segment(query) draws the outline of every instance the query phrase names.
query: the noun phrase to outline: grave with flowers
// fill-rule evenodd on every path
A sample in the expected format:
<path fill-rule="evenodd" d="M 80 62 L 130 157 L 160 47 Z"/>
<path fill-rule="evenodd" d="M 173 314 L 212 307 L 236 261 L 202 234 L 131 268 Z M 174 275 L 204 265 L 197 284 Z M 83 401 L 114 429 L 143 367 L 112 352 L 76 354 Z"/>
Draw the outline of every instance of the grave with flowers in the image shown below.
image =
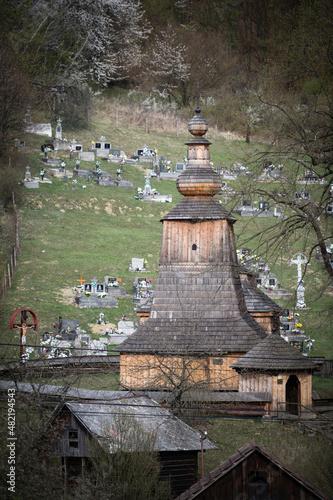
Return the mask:
<path fill-rule="evenodd" d="M 152 280 L 153 279 L 144 277 L 136 276 L 133 285 L 133 299 L 135 303 L 140 302 L 138 303 L 144 302 L 148 299 L 152 297 L 154 292 L 152 284 Z"/>
<path fill-rule="evenodd" d="M 80 308 L 97 308 L 104 307 L 109 308 L 118 307 L 118 303 L 116 299 L 110 291 L 106 288 L 105 281 L 102 283 L 98 282 L 95 277 L 89 282 L 82 283 L 87 280 L 80 279 L 81 285 L 73 288 L 76 291 L 75 302 Z"/>
<path fill-rule="evenodd" d="M 105 290 L 110 296 L 115 297 L 124 297 L 126 296 L 126 292 L 125 288 L 121 286 L 122 282 L 122 279 L 114 276 L 105 276 L 104 279 Z"/>

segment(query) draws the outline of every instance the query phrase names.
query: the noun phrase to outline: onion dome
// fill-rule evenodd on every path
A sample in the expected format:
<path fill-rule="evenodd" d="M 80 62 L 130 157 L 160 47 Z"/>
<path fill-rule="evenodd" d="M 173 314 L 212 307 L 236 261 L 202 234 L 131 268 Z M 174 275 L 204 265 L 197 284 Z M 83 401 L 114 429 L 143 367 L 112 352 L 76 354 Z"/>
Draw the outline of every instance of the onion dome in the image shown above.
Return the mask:
<path fill-rule="evenodd" d="M 177 181 L 177 189 L 183 195 L 188 197 L 199 196 L 211 197 L 217 194 L 220 190 L 222 186 L 222 182 L 219 176 L 210 165 L 209 141 L 203 137 L 208 130 L 208 122 L 200 116 L 201 110 L 197 107 L 195 116 L 190 121 L 188 125 L 189 132 L 194 136 L 186 145 L 188 145 L 188 165 L 186 169 L 180 176 Z"/>

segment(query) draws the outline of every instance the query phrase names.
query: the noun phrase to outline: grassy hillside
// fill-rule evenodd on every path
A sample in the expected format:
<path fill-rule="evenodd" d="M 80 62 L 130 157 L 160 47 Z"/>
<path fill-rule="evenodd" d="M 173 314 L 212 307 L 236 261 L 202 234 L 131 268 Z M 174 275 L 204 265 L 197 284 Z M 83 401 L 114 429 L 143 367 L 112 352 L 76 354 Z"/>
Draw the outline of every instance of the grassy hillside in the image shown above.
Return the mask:
<path fill-rule="evenodd" d="M 59 317 L 79 319 L 81 328 L 89 330 L 88 323 L 95 323 L 100 311 L 95 309 L 80 309 L 72 303 L 74 296 L 73 290 L 81 276 L 88 281 L 94 277 L 103 281 L 105 274 L 120 277 L 127 293 L 131 294 L 135 274 L 128 271 L 132 257 L 144 258 L 148 261 L 147 270 L 154 283 L 157 275 L 162 229 L 161 218 L 181 199 L 174 180 L 151 179 L 152 187 L 165 194 L 173 194 L 173 204 L 147 203 L 135 199 L 136 189 L 97 186 L 93 181 L 82 179 L 74 186 L 71 179 L 52 179 L 52 185 L 42 184 L 38 190 L 28 190 L 22 187 L 20 193 L 21 201 L 18 207 L 19 214 L 21 251 L 12 288 L 2 304 L 2 319 L 0 330 L 2 342 L 18 343 L 18 333 L 7 330 L 12 313 L 21 308 L 30 308 L 36 312 L 39 322 L 39 332 L 28 334 L 28 343 L 38 343 L 42 332 L 50 330 Z M 115 121 L 116 105 L 100 99 L 88 129 L 83 131 L 67 130 L 63 123 L 63 137 L 76 139 L 82 142 L 85 150 L 103 134 L 113 147 L 123 149 L 129 156 L 145 143 L 150 148 L 157 147 L 159 154 L 167 157 L 173 165 L 187 154 L 187 148 L 184 144 L 189 138 L 186 122 L 175 115 L 149 114 L 151 129 L 146 133 L 146 123 L 136 108 L 118 108 L 118 128 Z M 319 297 L 320 286 L 324 281 L 321 265 L 313 261 L 306 278 L 306 298 L 311 308 L 301 313 L 300 319 L 309 334 L 315 339 L 315 348 L 311 354 L 333 358 L 333 351 L 329 335 L 330 322 L 328 315 L 332 298 L 326 293 Z M 263 144 L 249 144 L 237 138 L 229 138 L 213 129 L 207 136 L 212 143 L 210 150 L 214 166 L 232 167 L 235 161 L 241 161 L 255 151 L 265 149 Z M 297 275 L 296 267 L 287 266 L 294 252 L 301 250 L 304 239 L 302 235 L 295 234 L 291 246 L 272 256 L 269 263 L 284 288 L 294 291 Z M 271 219 L 252 219 L 239 217 L 235 227 L 237 246 L 243 245 L 249 237 L 266 231 L 272 223 Z M 38 175 L 42 164 L 40 146 L 44 141 L 43 137 L 28 135 L 24 138 L 31 149 L 25 162 L 30 165 L 32 175 Z M 103 311 L 108 320 L 116 324 L 124 313 L 131 320 L 136 320 L 131 298 L 119 299 L 119 307 Z M 134 166 L 124 165 L 123 179 L 131 181 L 135 186 L 143 188 L 146 173 L 144 165 Z M 117 164 L 103 162 L 101 167 L 116 176 Z M 75 165 L 66 152 L 57 155 L 67 161 L 67 168 L 71 170 Z M 242 190 L 244 181 L 238 180 L 227 184 L 238 191 Z M 229 198 L 227 207 L 230 211 L 238 202 Z M 94 168 L 94 163 L 82 162 L 81 167 L 87 169 Z M 18 355 L 18 349 L 10 347 L 10 355 Z M 246 245 L 254 248 L 259 236 Z M 293 298 L 286 306 L 293 307 L 296 302 Z M 178 119 L 178 138 L 176 123 Z"/>
<path fill-rule="evenodd" d="M 162 229 L 160 219 L 181 199 L 174 180 L 151 179 L 151 186 L 162 193 L 173 195 L 172 204 L 146 203 L 135 199 L 136 189 L 97 186 L 93 181 L 82 179 L 74 186 L 71 179 L 65 180 L 52 178 L 52 184 L 42 184 L 38 190 L 28 190 L 22 187 L 20 193 L 22 201 L 18 206 L 19 216 L 21 253 L 12 288 L 3 303 L 1 329 L 1 341 L 17 343 L 18 333 L 8 331 L 9 318 L 17 309 L 30 308 L 36 312 L 39 322 L 39 333 L 29 333 L 29 342 L 37 343 L 42 332 L 50 330 L 59 317 L 79 319 L 81 328 L 89 330 L 88 323 L 95 323 L 100 311 L 95 309 L 80 309 L 72 303 L 74 296 L 73 288 L 77 285 L 81 275 L 88 281 L 95 277 L 102 281 L 105 275 L 114 275 L 121 278 L 127 293 L 131 294 L 135 274 L 128 271 L 132 257 L 144 258 L 148 261 L 147 270 L 154 283 L 157 275 Z M 178 117 L 153 115 L 151 120 L 157 128 L 146 135 L 145 125 L 139 128 L 140 114 L 132 107 L 133 120 L 131 125 L 127 107 L 118 113 L 118 129 L 112 115 L 116 112 L 106 100 L 99 102 L 88 130 L 80 132 L 69 130 L 63 124 L 63 137 L 74 138 L 82 142 L 85 150 L 89 149 L 92 140 L 97 141 L 102 134 L 111 142 L 113 147 L 122 148 L 130 157 L 138 147 L 146 143 L 148 147 L 157 147 L 159 153 L 171 160 L 173 165 L 187 154 L 187 148 L 184 144 L 189 138 L 186 124 L 179 118 L 178 137 L 174 125 Z M 311 303 L 311 309 L 302 312 L 300 320 L 316 341 L 313 355 L 325 355 L 329 358 L 333 357 L 332 346 L 328 337 L 329 327 L 328 312 L 332 297 L 325 294 L 319 298 L 313 293 L 309 295 L 309 286 L 320 285 L 323 278 L 321 266 L 313 261 L 306 279 L 307 290 L 306 296 Z M 257 149 L 264 148 L 259 144 L 247 144 L 239 139 L 227 139 L 216 131 L 208 131 L 208 137 L 213 144 L 210 149 L 214 166 L 225 166 L 231 168 L 234 162 L 252 154 Z M 270 264 L 282 285 L 292 291 L 295 286 L 297 271 L 288 266 L 291 256 L 301 248 L 302 238 L 295 234 L 292 248 L 282 249 L 279 255 L 273 255 Z M 237 245 L 241 246 L 251 236 L 265 232 L 272 223 L 271 219 L 251 219 L 239 217 L 235 227 Z M 25 136 L 26 144 L 32 147 L 25 162 L 30 165 L 32 175 L 38 175 L 42 164 L 40 146 L 44 140 L 41 136 Z M 125 314 L 132 320 L 136 320 L 131 298 L 119 299 L 119 307 L 104 311 L 108 320 L 115 323 Z M 122 178 L 130 181 L 137 187 L 143 188 L 146 171 L 144 165 L 135 166 L 125 165 Z M 116 176 L 117 164 L 103 162 L 101 167 Z M 59 152 L 58 157 L 64 158 L 70 171 L 74 166 L 75 160 L 70 160 L 67 152 Z M 227 183 L 239 192 L 242 188 L 242 180 Z M 94 167 L 94 163 L 82 162 L 82 168 L 89 169 Z M 231 209 L 237 202 L 228 198 L 227 208 Z M 296 302 L 293 298 L 286 306 L 293 307 Z M 256 239 L 249 245 L 256 245 Z"/>
<path fill-rule="evenodd" d="M 80 309 L 72 303 L 80 276 L 89 281 L 94 277 L 102 281 L 105 275 L 120 277 L 127 294 L 131 294 L 135 274 L 128 270 L 132 257 L 145 258 L 147 262 L 147 276 L 156 280 L 162 231 L 161 218 L 181 199 L 174 180 L 151 179 L 152 187 L 165 194 L 173 194 L 172 204 L 146 203 L 135 199 L 136 189 L 97 186 L 93 181 L 82 179 L 74 186 L 71 179 L 52 179 L 52 184 L 41 184 L 38 190 L 20 189 L 19 215 L 21 251 L 12 287 L 2 305 L 0 329 L 1 342 L 17 346 L 2 346 L 1 351 L 6 360 L 19 356 L 19 334 L 8 329 L 10 317 L 17 309 L 28 308 L 36 312 L 39 323 L 38 333 L 28 332 L 27 344 L 38 344 L 42 333 L 53 329 L 53 325 L 60 317 L 79 320 L 81 328 L 89 331 L 91 324 L 95 324 L 101 309 Z M 205 472 L 211 470 L 251 439 L 255 441 L 330 494 L 329 463 L 331 450 L 328 440 L 320 436 L 309 436 L 300 428 L 279 422 L 268 424 L 255 420 L 231 418 L 212 418 L 205 415 L 190 423 L 208 431 L 208 437 L 218 445 L 219 450 L 205 453 Z M 186 155 L 187 149 L 184 143 L 189 139 L 186 122 L 178 120 L 178 137 L 174 116 L 154 117 L 156 128 L 145 134 L 145 120 L 139 123 L 140 117 L 134 110 L 132 123 L 126 113 L 115 128 L 115 110 L 104 103 L 104 108 L 98 108 L 88 129 L 82 132 L 64 130 L 63 137 L 79 139 L 87 150 L 92 140 L 96 141 L 102 135 L 130 155 L 145 143 L 150 147 L 155 147 L 174 164 Z M 316 339 L 312 355 L 333 358 L 333 350 L 330 334 L 331 326 L 329 315 L 333 298 L 326 292 L 320 296 L 321 287 L 325 282 L 322 266 L 313 259 L 306 278 L 306 301 L 310 308 L 299 315 L 306 332 Z M 209 131 L 211 157 L 215 166 L 231 166 L 256 150 L 265 148 L 262 144 L 247 144 L 238 138 L 228 138 L 214 131 Z M 292 255 L 303 248 L 304 235 L 295 234 L 289 247 L 282 247 L 269 262 L 283 287 L 294 291 L 297 275 L 296 268 L 288 265 Z M 252 219 L 239 217 L 234 227 L 238 247 L 244 245 L 255 248 L 261 233 L 267 231 L 272 222 L 271 218 Z M 50 378 L 49 383 L 68 383 L 87 388 L 104 389 L 116 388 L 117 381 L 113 374 L 104 373 L 56 380 Z M 32 176 L 38 175 L 42 164 L 40 148 L 44 138 L 30 135 L 24 138 L 32 150 L 26 157 L 26 164 L 30 164 Z M 116 324 L 125 313 L 129 319 L 136 321 L 132 298 L 118 299 L 119 308 L 103 310 L 108 321 Z M 143 188 L 146 171 L 144 165 L 133 166 L 125 165 L 123 178 L 130 181 L 137 187 Z M 333 380 L 317 377 L 313 387 L 330 390 Z M 116 176 L 117 164 L 103 162 L 101 167 Z M 227 182 L 234 189 L 242 191 L 244 181 Z M 67 161 L 67 168 L 72 170 L 76 161 L 68 159 L 68 154 L 58 155 Z M 231 210 L 238 201 L 228 198 L 227 208 Z M 95 163 L 82 163 L 81 168 L 93 168 Z M 296 301 L 294 296 L 285 306 L 294 307 Z M 254 235 L 254 241 L 246 241 Z M 224 202 L 224 196 L 218 196 Z"/>

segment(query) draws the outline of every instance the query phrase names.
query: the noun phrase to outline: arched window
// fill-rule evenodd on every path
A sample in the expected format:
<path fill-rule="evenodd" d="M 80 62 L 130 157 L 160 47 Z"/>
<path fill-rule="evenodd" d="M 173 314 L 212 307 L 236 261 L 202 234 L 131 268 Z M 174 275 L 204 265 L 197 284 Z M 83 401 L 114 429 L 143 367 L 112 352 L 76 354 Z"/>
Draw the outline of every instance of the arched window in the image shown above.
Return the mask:
<path fill-rule="evenodd" d="M 197 245 L 195 244 L 192 245 L 192 250 L 197 250 Z"/>

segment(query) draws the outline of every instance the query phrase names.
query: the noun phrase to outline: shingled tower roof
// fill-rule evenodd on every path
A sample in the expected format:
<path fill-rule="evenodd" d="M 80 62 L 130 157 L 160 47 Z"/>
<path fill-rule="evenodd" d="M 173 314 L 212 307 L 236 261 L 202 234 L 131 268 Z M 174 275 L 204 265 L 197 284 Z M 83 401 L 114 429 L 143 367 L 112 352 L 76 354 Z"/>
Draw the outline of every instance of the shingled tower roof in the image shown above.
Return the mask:
<path fill-rule="evenodd" d="M 144 353 L 214 355 L 230 353 L 246 353 L 267 335 L 246 310 L 237 261 L 233 224 L 236 220 L 223 206 L 215 196 L 220 190 L 222 183 L 220 178 L 210 165 L 209 141 L 202 136 L 208 131 L 207 121 L 200 116 L 201 110 L 197 108 L 196 113 L 189 123 L 189 130 L 193 137 L 188 143 L 188 167 L 177 179 L 177 189 L 185 197 L 163 219 L 163 232 L 158 275 L 149 319 L 117 349 L 122 353 Z"/>

